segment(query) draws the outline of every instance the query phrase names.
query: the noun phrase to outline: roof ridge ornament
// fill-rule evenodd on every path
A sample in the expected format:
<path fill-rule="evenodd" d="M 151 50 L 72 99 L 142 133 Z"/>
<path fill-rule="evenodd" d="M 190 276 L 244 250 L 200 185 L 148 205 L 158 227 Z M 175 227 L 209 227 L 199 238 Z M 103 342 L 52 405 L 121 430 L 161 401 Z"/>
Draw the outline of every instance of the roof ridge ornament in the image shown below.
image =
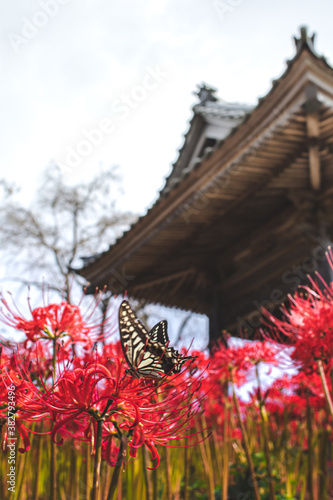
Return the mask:
<path fill-rule="evenodd" d="M 314 45 L 316 34 L 317 33 L 313 33 L 312 36 L 309 36 L 307 26 L 301 26 L 300 29 L 300 36 L 298 39 L 297 37 L 293 37 L 295 42 L 296 48 L 296 55 L 297 55 L 305 48 L 309 49 L 311 53 L 315 55 L 316 57 L 320 57 L 318 53 L 316 51 Z"/>
<path fill-rule="evenodd" d="M 197 84 L 198 90 L 198 91 L 192 93 L 198 96 L 201 105 L 205 105 L 209 102 L 214 102 L 218 101 L 218 98 L 214 95 L 217 91 L 217 89 L 209 86 L 203 82 L 201 84 Z"/>

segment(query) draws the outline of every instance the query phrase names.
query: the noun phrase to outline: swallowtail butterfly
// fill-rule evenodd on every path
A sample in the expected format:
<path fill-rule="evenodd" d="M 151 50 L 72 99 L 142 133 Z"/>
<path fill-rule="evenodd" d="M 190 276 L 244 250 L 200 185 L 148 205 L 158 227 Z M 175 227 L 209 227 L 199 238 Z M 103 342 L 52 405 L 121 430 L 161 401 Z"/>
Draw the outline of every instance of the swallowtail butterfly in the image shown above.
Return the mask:
<path fill-rule="evenodd" d="M 139 320 L 130 306 L 128 302 L 124 300 L 121 305 L 119 311 L 119 326 L 121 342 L 125 358 L 130 368 L 126 372 L 137 378 L 143 377 L 150 378 L 161 378 L 162 376 L 180 372 L 183 364 L 187 360 L 195 358 L 180 355 L 178 351 L 169 346 L 169 338 L 167 332 L 167 321 L 162 321 L 156 324 L 149 332 Z"/>

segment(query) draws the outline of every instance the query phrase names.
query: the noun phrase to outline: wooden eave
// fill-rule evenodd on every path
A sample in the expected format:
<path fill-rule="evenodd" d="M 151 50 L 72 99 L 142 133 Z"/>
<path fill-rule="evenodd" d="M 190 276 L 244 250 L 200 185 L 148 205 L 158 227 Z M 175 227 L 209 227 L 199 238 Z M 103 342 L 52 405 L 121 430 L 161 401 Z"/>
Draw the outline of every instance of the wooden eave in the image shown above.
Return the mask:
<path fill-rule="evenodd" d="M 313 192 L 309 172 L 309 114 L 312 106 L 316 107 L 316 96 L 320 95 L 328 102 L 333 99 L 333 69 L 322 59 L 315 56 L 305 47 L 290 63 L 284 75 L 275 82 L 271 90 L 244 122 L 240 125 L 206 158 L 193 170 L 185 174 L 179 184 L 158 200 L 148 212 L 106 252 L 93 262 L 77 271 L 96 287 L 107 285 L 117 293 L 127 289 L 130 295 L 144 298 L 149 301 L 209 314 L 212 294 L 217 292 L 223 295 L 227 310 L 226 321 L 230 326 L 237 310 L 234 303 L 242 296 L 245 313 L 253 304 L 253 293 L 261 286 L 261 293 L 275 281 L 292 257 L 295 263 L 309 254 L 311 245 L 300 229 L 302 225 L 297 217 L 292 192 Z M 327 191 L 333 184 L 332 162 L 333 158 L 333 109 L 326 102 L 316 112 L 319 134 L 316 140 L 317 155 L 320 159 L 322 183 Z M 259 264 L 254 260 L 263 251 Z"/>

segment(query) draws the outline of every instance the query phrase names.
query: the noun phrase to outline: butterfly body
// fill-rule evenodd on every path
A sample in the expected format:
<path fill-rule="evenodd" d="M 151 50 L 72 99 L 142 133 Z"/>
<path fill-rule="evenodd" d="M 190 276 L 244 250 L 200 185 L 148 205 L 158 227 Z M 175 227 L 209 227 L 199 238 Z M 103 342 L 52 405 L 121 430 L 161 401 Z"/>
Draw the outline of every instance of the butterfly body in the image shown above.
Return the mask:
<path fill-rule="evenodd" d="M 149 332 L 138 319 L 127 301 L 123 301 L 120 307 L 119 314 L 119 326 L 122 348 L 127 362 L 130 368 L 126 372 L 137 378 L 143 377 L 150 378 L 160 378 L 164 375 L 168 375 L 180 372 L 183 364 L 186 360 L 194 358 L 180 355 L 178 351 L 172 347 L 169 347 L 169 340 L 167 332 L 167 322 L 164 320 L 155 325 Z"/>

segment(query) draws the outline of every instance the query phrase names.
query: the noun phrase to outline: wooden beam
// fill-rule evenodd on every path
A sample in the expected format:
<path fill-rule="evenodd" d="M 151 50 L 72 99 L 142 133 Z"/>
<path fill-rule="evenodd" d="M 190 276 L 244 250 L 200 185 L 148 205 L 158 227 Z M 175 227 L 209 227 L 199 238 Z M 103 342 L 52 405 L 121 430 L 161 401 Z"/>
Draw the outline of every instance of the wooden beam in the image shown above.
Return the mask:
<path fill-rule="evenodd" d="M 319 147 L 320 132 L 319 119 L 319 115 L 320 103 L 317 98 L 317 89 L 315 85 L 309 84 L 306 89 L 306 93 L 307 99 L 305 104 L 307 133 L 308 140 L 309 162 L 309 172 L 310 182 L 313 190 L 319 191 L 321 186 L 321 169 Z"/>
<path fill-rule="evenodd" d="M 319 191 L 321 186 L 321 169 L 319 147 L 319 123 L 318 113 L 307 116 L 308 145 L 309 157 L 309 172 L 310 182 L 313 190 Z M 311 134 L 315 133 L 318 134 L 317 136 Z M 315 131 L 318 130 L 318 132 Z"/>
<path fill-rule="evenodd" d="M 158 285 L 166 282 L 176 280 L 197 272 L 195 268 L 192 268 L 185 270 L 171 274 L 141 283 L 138 284 L 131 287 L 130 286 L 131 291 L 135 291 L 151 287 L 152 286 Z"/>

